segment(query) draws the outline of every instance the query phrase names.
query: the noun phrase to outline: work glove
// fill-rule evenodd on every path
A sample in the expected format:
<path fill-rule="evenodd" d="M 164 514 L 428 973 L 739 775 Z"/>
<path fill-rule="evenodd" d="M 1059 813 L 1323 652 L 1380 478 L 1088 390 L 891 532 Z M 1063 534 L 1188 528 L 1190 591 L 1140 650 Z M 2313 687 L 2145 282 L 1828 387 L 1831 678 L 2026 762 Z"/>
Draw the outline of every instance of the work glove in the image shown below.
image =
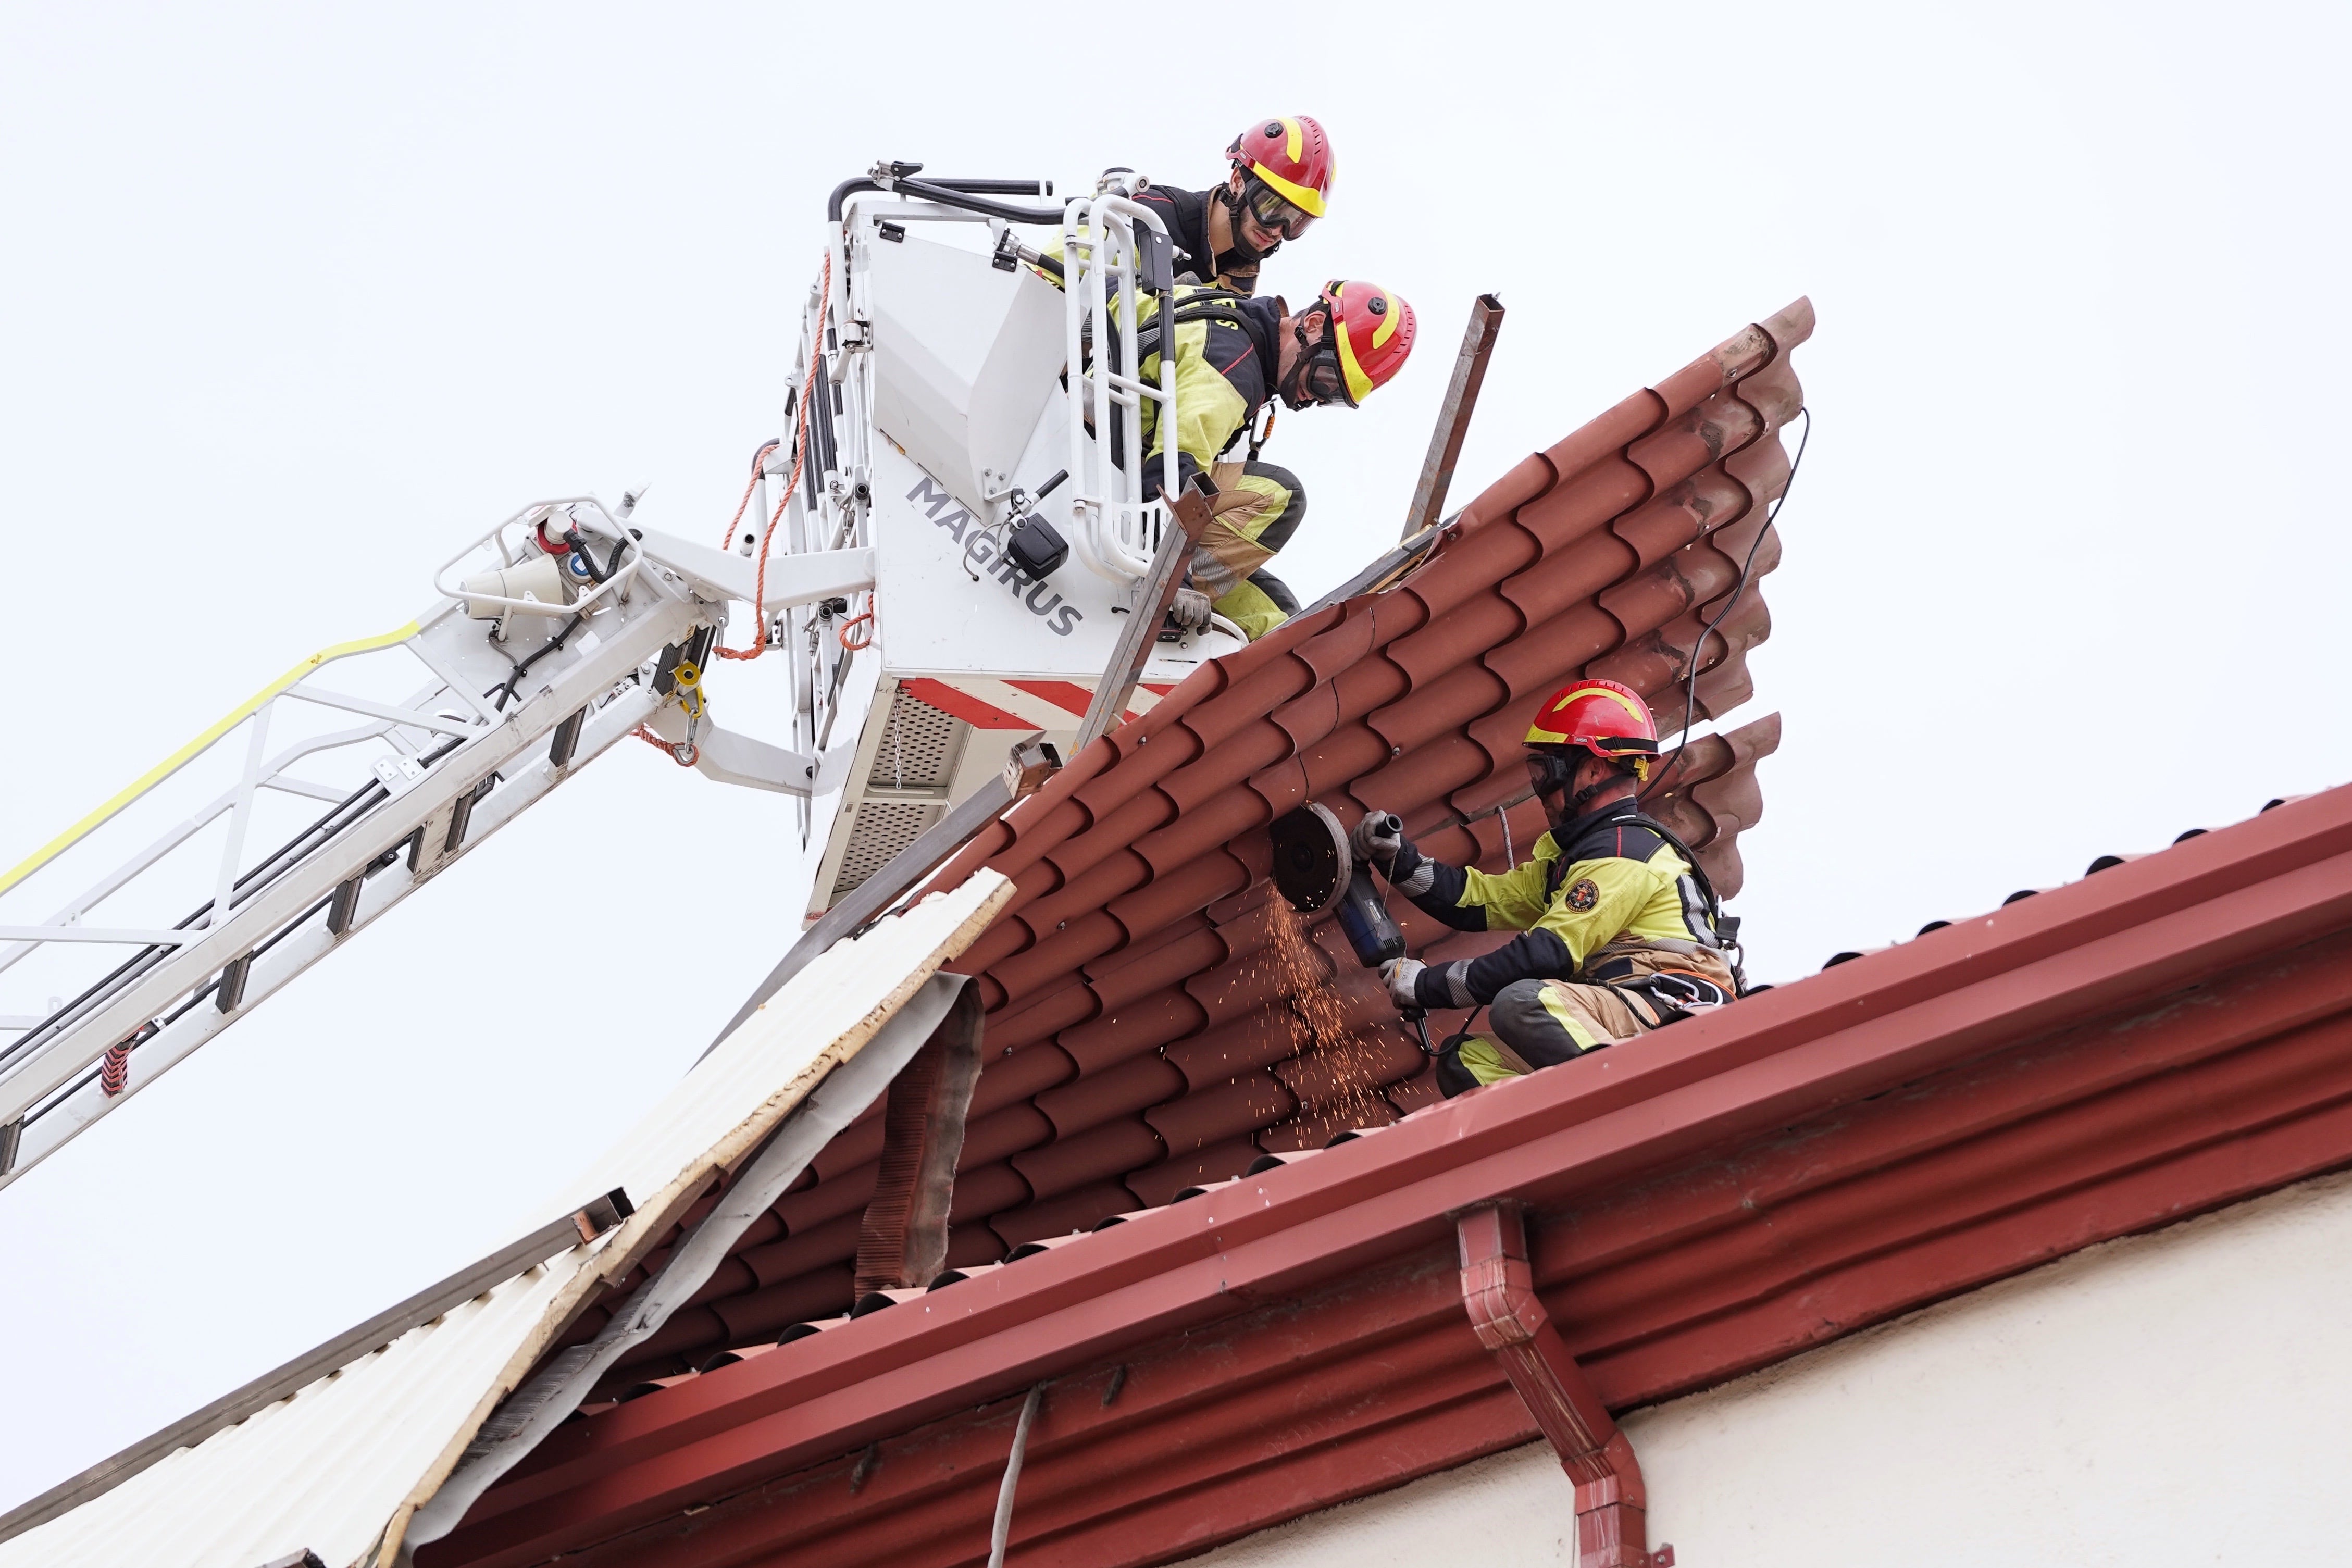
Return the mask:
<path fill-rule="evenodd" d="M 1169 611 L 1169 619 L 1179 627 L 1188 632 L 1196 632 L 1205 629 L 1210 624 L 1212 614 L 1212 600 L 1205 593 L 1189 586 L 1180 586 Z"/>
<path fill-rule="evenodd" d="M 1398 850 L 1404 843 L 1401 819 L 1393 814 L 1376 809 L 1362 817 L 1350 832 L 1349 840 L 1351 853 L 1358 860 L 1376 866 L 1386 871 L 1392 868 Z"/>
<path fill-rule="evenodd" d="M 1421 1006 L 1417 990 L 1417 980 L 1425 966 L 1421 961 L 1401 957 L 1381 963 L 1379 973 L 1392 1003 L 1402 1010 L 1418 1010 Z"/>
<path fill-rule="evenodd" d="M 1382 869 L 1392 887 L 1412 898 L 1427 892 L 1433 884 L 1435 871 L 1402 833 L 1401 819 L 1394 814 L 1376 808 L 1361 819 L 1349 833 L 1349 842 L 1352 858 Z"/>

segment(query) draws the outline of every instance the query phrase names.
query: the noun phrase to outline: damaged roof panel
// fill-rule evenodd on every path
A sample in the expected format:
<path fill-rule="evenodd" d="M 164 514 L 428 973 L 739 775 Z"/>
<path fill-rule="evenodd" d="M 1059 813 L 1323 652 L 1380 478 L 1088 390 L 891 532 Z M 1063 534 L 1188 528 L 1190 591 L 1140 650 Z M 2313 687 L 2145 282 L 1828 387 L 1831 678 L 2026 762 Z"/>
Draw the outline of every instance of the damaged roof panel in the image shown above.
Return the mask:
<path fill-rule="evenodd" d="M 831 948 L 709 1055 L 574 1186 L 583 1196 L 625 1188 L 638 1206 L 592 1241 L 540 1251 L 454 1305 L 423 1309 L 346 1359 L 330 1359 L 273 1402 L 127 1451 L 0 1518 L 0 1565 L 16 1568 L 70 1562 L 137 1563 L 145 1568 L 239 1568 L 312 1552 L 336 1565 L 393 1563 L 414 1510 L 436 1493 L 502 1397 L 520 1385 L 559 1330 L 596 1290 L 643 1278 L 643 1259 L 710 1205 L 715 1180 L 738 1170 L 840 1064 L 863 1054 L 946 961 L 982 929 L 1008 889 L 1002 878 L 982 874 Z"/>

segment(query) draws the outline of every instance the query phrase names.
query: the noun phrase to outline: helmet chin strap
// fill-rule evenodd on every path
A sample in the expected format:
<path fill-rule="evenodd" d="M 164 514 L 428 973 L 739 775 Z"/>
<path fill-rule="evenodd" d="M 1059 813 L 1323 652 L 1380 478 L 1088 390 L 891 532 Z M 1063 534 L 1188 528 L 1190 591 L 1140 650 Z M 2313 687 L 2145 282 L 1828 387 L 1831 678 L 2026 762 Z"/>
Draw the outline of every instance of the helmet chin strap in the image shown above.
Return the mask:
<path fill-rule="evenodd" d="M 1224 254 L 1236 258 L 1243 263 L 1262 262 L 1281 247 L 1279 240 L 1263 249 L 1256 248 L 1244 237 L 1243 215 L 1246 203 L 1228 184 L 1216 187 L 1216 195 L 1229 213 L 1229 247 Z M 1213 266 L 1218 258 L 1211 258 Z"/>
<path fill-rule="evenodd" d="M 1583 814 L 1590 802 L 1603 792 L 1612 787 L 1621 780 L 1633 776 L 1613 769 L 1598 780 L 1565 796 L 1563 812 L 1554 826 L 1564 827 Z"/>
<path fill-rule="evenodd" d="M 1320 348 L 1320 342 L 1310 342 L 1306 334 L 1305 321 L 1316 311 L 1312 309 L 1297 317 L 1292 329 L 1297 344 L 1297 353 L 1289 372 L 1281 378 L 1276 389 L 1286 405 L 1295 409 L 1314 405 L 1318 400 L 1309 395 L 1306 380 L 1312 360 Z M 1329 330 L 1327 314 L 1326 331 Z"/>

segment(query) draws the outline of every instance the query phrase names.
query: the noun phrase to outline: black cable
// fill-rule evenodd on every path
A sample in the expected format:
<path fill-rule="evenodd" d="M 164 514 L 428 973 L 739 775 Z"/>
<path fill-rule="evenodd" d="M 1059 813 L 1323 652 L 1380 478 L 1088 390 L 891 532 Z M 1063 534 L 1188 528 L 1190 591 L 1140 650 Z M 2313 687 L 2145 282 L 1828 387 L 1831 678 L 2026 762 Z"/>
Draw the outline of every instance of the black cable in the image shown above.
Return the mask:
<path fill-rule="evenodd" d="M 583 562 L 594 582 L 599 584 L 606 583 L 620 567 L 622 556 L 628 547 L 629 541 L 625 538 L 614 542 L 608 561 L 600 568 L 580 530 L 574 528 L 566 530 L 562 537 L 580 553 Z"/>
<path fill-rule="evenodd" d="M 961 179 L 940 177 L 926 183 L 965 193 L 1003 195 L 1024 195 L 1049 198 L 1053 194 L 1052 180 Z M 856 177 L 841 183 L 832 193 L 828 202 L 828 221 L 837 224 L 842 220 L 845 200 L 852 194 L 882 190 L 871 177 Z M 1061 215 L 1057 211 L 1053 216 L 1057 220 Z"/>
<path fill-rule="evenodd" d="M 1695 719 L 1696 688 L 1706 642 L 1736 608 L 1747 586 L 1754 563 L 1764 539 L 1769 535 L 1792 488 L 1810 438 L 1811 417 L 1809 406 L 1800 410 L 1806 422 L 1790 473 L 1740 566 L 1732 593 L 1720 612 L 1704 627 L 1694 643 L 1689 660 L 1689 672 L 1686 683 L 1685 717 L 1676 749 L 1657 770 L 1657 777 L 1635 795 L 1637 805 L 1662 784 L 1686 750 L 1689 731 Z"/>
<path fill-rule="evenodd" d="M 533 665 L 548 655 L 562 648 L 568 638 L 584 621 L 584 614 L 575 614 L 568 623 L 549 643 L 513 666 L 508 680 L 486 690 L 483 694 L 486 699 L 494 692 L 499 694 L 493 710 L 502 712 L 506 703 L 516 695 L 516 688 Z"/>
<path fill-rule="evenodd" d="M 221 980 L 217 975 L 186 997 L 178 1006 L 149 1021 L 122 1042 L 128 1052 L 133 1052 L 216 992 Z M 103 1058 L 22 1117 L 22 1125 L 27 1128 L 104 1073 Z M 332 904 L 333 899 L 331 892 L 250 951 L 247 961 L 257 960 Z"/>
<path fill-rule="evenodd" d="M 119 988 L 119 982 L 140 977 L 172 949 L 159 945 L 142 948 L 81 993 L 39 1021 L 0 1054 L 0 1068 L 37 1046 L 47 1044 L 68 1018 L 90 1000 Z M 257 879 L 291 868 L 279 865 L 317 836 L 331 838 L 358 820 L 377 803 L 370 796 L 384 792 L 384 786 L 372 779 L 232 883 L 232 900 Z M 174 924 L 173 930 L 188 930 L 212 911 L 215 901 L 209 899 Z M 338 823 L 355 805 L 361 807 L 359 814 Z"/>

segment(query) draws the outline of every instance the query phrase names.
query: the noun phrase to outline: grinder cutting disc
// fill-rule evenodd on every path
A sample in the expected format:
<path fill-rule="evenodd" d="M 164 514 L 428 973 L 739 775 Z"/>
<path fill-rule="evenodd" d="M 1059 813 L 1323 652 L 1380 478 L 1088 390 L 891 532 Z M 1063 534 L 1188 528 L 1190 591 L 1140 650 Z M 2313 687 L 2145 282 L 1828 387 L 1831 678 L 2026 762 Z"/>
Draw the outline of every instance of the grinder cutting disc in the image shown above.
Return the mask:
<path fill-rule="evenodd" d="M 1346 834 L 1334 816 L 1321 805 L 1309 803 L 1277 818 L 1268 828 L 1273 848 L 1273 879 L 1278 891 L 1301 913 L 1313 913 L 1328 907 L 1348 884 L 1352 870 Z"/>

